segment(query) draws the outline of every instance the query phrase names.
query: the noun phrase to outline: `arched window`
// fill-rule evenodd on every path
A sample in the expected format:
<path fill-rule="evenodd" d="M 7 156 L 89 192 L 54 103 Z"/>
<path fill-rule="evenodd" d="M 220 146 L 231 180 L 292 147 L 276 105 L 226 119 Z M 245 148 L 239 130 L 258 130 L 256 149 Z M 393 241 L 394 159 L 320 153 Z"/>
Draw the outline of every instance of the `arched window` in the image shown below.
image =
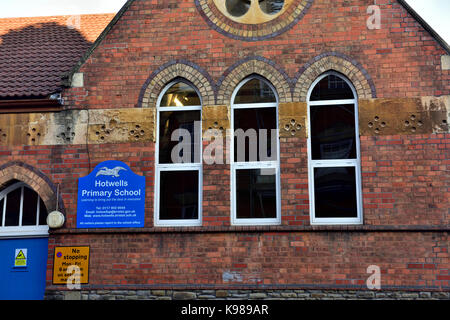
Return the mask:
<path fill-rule="evenodd" d="M 11 181 L 0 193 L 0 236 L 33 235 L 48 235 L 48 227 L 46 223 L 47 211 L 44 203 L 37 193 L 24 183 L 16 181 Z"/>
<path fill-rule="evenodd" d="M 351 83 L 345 77 L 335 72 L 327 72 L 314 82 L 308 94 L 308 113 L 310 130 L 308 139 L 309 159 L 309 183 L 311 224 L 362 224 L 362 207 L 360 161 L 360 146 L 358 124 L 358 115 L 357 94 Z"/>
<path fill-rule="evenodd" d="M 251 76 L 239 84 L 233 93 L 231 106 L 232 110 L 231 124 L 234 134 L 234 138 L 231 144 L 231 159 L 232 223 L 236 225 L 250 225 L 277 224 L 281 223 L 280 208 L 280 181 L 278 129 L 278 99 L 275 88 L 265 79 L 259 76 Z"/>
<path fill-rule="evenodd" d="M 155 197 L 155 213 L 154 220 L 156 226 L 190 226 L 201 225 L 202 195 L 202 151 L 201 132 L 202 106 L 200 94 L 192 84 L 185 80 L 179 79 L 168 84 L 163 90 L 158 100 L 157 125 L 156 164 Z"/>

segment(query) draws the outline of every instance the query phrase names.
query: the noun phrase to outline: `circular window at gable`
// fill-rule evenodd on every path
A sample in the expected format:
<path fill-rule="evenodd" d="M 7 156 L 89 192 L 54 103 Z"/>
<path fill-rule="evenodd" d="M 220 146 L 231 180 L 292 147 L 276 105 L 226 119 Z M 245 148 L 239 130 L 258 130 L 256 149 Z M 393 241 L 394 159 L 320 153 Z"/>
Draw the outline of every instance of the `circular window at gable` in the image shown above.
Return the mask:
<path fill-rule="evenodd" d="M 218 0 L 214 0 L 214 3 L 221 13 L 235 22 L 247 24 L 261 24 L 272 20 L 279 16 L 293 1 L 291 0 Z"/>
<path fill-rule="evenodd" d="M 202 16 L 212 28 L 225 35 L 235 39 L 247 41 L 256 41 L 274 37 L 286 31 L 296 24 L 304 15 L 311 5 L 314 0 L 195 0 L 198 10 L 202 12 Z"/>

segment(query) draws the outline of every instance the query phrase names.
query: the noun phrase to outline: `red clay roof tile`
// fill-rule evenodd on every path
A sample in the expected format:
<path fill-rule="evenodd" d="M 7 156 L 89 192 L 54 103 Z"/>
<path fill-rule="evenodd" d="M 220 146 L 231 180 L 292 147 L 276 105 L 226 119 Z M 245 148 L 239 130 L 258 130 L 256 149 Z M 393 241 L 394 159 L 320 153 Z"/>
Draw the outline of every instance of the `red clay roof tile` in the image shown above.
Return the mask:
<path fill-rule="evenodd" d="M 47 96 L 61 90 L 61 75 L 69 71 L 92 44 L 113 18 L 115 14 L 94 14 L 90 15 L 38 17 L 16 18 L 0 18 L 0 99 L 39 96 Z"/>

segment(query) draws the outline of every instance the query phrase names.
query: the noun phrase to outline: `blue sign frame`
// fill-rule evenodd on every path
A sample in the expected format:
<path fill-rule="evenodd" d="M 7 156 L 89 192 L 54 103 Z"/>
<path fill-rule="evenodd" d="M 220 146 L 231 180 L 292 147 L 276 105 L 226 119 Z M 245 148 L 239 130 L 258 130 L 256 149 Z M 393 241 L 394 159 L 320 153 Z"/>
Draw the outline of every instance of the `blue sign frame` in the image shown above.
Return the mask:
<path fill-rule="evenodd" d="M 124 162 L 113 160 L 109 160 L 99 164 L 95 168 L 89 175 L 78 180 L 77 221 L 77 228 L 139 228 L 144 227 L 145 211 L 145 177 L 135 174 Z"/>

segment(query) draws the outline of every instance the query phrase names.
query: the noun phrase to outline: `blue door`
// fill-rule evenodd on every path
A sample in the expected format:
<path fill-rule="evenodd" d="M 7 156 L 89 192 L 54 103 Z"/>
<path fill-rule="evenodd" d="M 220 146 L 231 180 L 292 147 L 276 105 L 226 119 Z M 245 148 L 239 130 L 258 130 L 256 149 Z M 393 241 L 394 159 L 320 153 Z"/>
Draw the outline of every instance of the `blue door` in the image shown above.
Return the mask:
<path fill-rule="evenodd" d="M 24 183 L 17 181 L 11 181 L 4 190 L 0 190 L 0 300 L 40 300 L 44 299 L 46 279 L 46 275 L 48 252 L 48 227 L 46 223 L 47 211 L 44 203 L 37 193 Z"/>
<path fill-rule="evenodd" d="M 29 239 L 8 239 L 0 240 L 0 300 L 44 300 L 48 251 L 48 238 L 31 238 Z"/>

